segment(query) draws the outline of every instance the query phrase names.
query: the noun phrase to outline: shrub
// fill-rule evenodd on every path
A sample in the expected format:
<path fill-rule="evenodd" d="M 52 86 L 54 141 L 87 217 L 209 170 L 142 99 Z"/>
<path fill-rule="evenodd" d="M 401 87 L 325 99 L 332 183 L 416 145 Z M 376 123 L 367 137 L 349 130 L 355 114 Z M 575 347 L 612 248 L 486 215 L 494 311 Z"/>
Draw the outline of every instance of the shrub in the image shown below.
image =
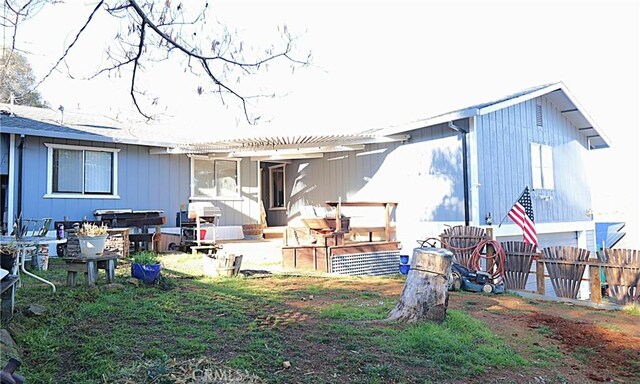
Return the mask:
<path fill-rule="evenodd" d="M 149 251 L 143 250 L 145 251 L 140 251 L 136 252 L 132 255 L 134 264 L 135 263 L 142 264 L 142 265 L 147 264 L 157 264 L 158 262 L 158 256 L 155 252 Z"/>
<path fill-rule="evenodd" d="M 80 228 L 78 233 L 79 235 L 90 236 L 95 236 L 104 235 L 108 234 L 108 228 L 107 226 L 103 224 L 99 226 L 95 224 L 91 223 L 83 223 L 82 227 Z"/>

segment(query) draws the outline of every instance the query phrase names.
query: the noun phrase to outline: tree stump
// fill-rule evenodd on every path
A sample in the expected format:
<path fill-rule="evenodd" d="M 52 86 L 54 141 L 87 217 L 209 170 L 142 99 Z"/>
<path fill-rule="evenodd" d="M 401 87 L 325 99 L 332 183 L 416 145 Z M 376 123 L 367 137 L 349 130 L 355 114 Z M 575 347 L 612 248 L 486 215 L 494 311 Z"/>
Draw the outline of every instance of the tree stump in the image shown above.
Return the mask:
<path fill-rule="evenodd" d="M 426 247 L 414 248 L 411 265 L 399 303 L 389 314 L 388 320 L 396 320 L 406 322 L 414 322 L 427 320 L 440 323 L 444 321 L 448 304 L 448 286 L 447 282 L 451 272 L 451 266 L 453 254 L 445 249 Z"/>

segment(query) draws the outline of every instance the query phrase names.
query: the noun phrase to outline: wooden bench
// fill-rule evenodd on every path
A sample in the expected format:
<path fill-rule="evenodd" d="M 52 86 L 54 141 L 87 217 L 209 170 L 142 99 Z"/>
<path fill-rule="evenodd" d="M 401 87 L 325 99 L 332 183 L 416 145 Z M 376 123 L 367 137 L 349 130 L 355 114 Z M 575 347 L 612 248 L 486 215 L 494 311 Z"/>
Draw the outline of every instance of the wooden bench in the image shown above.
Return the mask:
<path fill-rule="evenodd" d="M 393 209 L 397 207 L 398 203 L 394 202 L 377 202 L 363 201 L 357 202 L 327 201 L 326 205 L 336 209 L 335 216 L 338 217 L 342 217 L 341 212 L 342 207 L 349 207 L 370 209 L 378 210 L 382 210 L 383 226 L 350 226 L 349 230 L 352 232 L 368 232 L 369 243 L 373 241 L 373 232 L 384 232 L 384 241 L 388 242 L 392 241 L 395 233 L 395 229 L 394 224 L 391 219 Z M 336 220 L 335 225 L 338 232 L 342 230 L 342 220 Z"/>
<path fill-rule="evenodd" d="M 395 233 L 396 231 L 395 227 L 392 226 L 388 228 L 384 226 L 372 227 L 357 226 L 349 227 L 350 232 L 355 234 L 364 233 L 368 233 L 368 242 L 373 242 L 373 233 L 384 233 L 386 241 L 390 241 L 393 236 L 389 235 Z M 386 240 L 388 238 L 389 240 Z"/>
<path fill-rule="evenodd" d="M 4 279 L 0 281 L 0 298 L 1 304 L 0 313 L 0 317 L 3 322 L 9 320 L 13 315 L 15 304 L 15 292 L 17 283 L 20 281 L 19 276 L 15 275 L 7 275 Z"/>
<path fill-rule="evenodd" d="M 124 257 L 128 257 L 131 244 L 136 252 L 141 249 L 160 251 L 161 231 L 161 226 L 166 223 L 166 217 L 162 216 L 142 217 L 130 217 L 126 216 L 117 218 L 111 217 L 115 215 L 102 215 L 100 220 L 62 221 L 55 222 L 55 227 L 64 226 L 66 232 L 65 236 L 69 239 L 73 238 L 72 232 L 74 224 L 92 223 L 98 225 L 105 225 L 109 227 L 109 233 L 111 238 L 119 238 L 113 243 L 119 243 L 121 248 L 120 252 Z M 65 247 L 61 247 L 59 254 L 64 254 L 71 257 L 79 255 L 79 249 L 69 250 L 69 243 Z M 149 232 L 149 227 L 154 227 L 154 232 Z"/>
<path fill-rule="evenodd" d="M 111 283 L 115 281 L 115 268 L 118 256 L 116 255 L 102 255 L 104 256 L 90 257 L 67 257 L 62 259 L 66 262 L 62 267 L 67 271 L 67 287 L 75 287 L 77 283 L 77 276 L 78 272 L 84 273 L 85 277 L 85 284 L 87 287 L 91 287 L 95 286 L 98 276 L 98 270 L 101 269 L 105 270 L 107 283 Z"/>

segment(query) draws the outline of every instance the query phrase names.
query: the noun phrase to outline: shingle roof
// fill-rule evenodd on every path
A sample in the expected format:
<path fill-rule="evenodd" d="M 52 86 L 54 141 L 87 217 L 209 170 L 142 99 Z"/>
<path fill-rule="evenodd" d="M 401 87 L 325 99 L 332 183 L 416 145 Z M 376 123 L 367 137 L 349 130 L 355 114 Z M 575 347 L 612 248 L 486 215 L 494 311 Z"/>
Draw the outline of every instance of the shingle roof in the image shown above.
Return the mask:
<path fill-rule="evenodd" d="M 148 146 L 159 146 L 163 147 L 186 143 L 185 138 L 174 134 L 169 130 L 165 128 L 142 123 L 126 123 L 102 115 L 73 111 L 64 111 L 64 113 L 50 109 L 15 105 L 0 104 L 0 130 L 4 133 L 11 133 L 56 138 L 62 138 L 103 142 L 115 142 Z"/>
<path fill-rule="evenodd" d="M 13 116 L 0 115 L 0 128 L 4 132 L 50 137 L 60 137 L 94 141 L 115 142 L 172 148 L 177 152 L 197 152 L 201 153 L 262 151 L 280 149 L 316 148 L 320 153 L 326 148 L 389 141 L 403 140 L 404 133 L 416 129 L 472 116 L 478 116 L 544 95 L 552 100 L 564 114 L 589 141 L 591 148 L 604 148 L 609 146 L 609 141 L 563 84 L 560 82 L 532 87 L 495 100 L 470 106 L 449 112 L 395 126 L 348 133 L 326 131 L 321 134 L 303 132 L 291 135 L 254 135 L 251 130 L 229 129 L 210 130 L 208 126 L 191 132 L 191 137 L 186 129 L 178 129 L 157 124 L 124 123 L 101 115 L 71 112 L 64 112 L 64 121 L 60 122 L 62 114 L 55 110 L 18 106 L 13 106 Z"/>

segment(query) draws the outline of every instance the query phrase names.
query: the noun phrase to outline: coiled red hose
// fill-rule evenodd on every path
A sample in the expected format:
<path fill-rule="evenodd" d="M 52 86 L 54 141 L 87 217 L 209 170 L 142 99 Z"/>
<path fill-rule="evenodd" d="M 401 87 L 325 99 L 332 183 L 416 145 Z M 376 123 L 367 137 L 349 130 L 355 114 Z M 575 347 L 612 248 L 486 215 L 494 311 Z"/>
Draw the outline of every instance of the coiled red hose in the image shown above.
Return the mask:
<path fill-rule="evenodd" d="M 504 280 L 504 271 L 506 260 L 506 254 L 498 241 L 491 239 L 480 241 L 471 255 L 469 261 L 470 265 L 477 270 L 481 270 L 480 261 L 481 259 L 490 260 L 494 260 L 494 267 L 493 271 L 487 271 L 492 274 L 494 281 L 499 278 Z M 489 245 L 493 246 L 495 253 L 492 255 L 482 254 L 482 250 Z"/>

